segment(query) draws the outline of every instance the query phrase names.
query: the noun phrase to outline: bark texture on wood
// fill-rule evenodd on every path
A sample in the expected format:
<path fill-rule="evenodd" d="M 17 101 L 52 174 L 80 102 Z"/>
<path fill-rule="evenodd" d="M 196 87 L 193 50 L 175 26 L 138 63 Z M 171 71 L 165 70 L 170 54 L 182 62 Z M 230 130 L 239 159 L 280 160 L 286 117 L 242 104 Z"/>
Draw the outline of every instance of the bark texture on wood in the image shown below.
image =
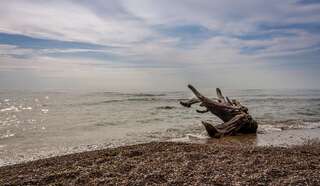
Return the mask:
<path fill-rule="evenodd" d="M 224 97 L 220 89 L 218 87 L 216 90 L 217 94 L 217 98 L 211 99 L 204 96 L 196 89 L 191 85 L 187 85 L 189 87 L 196 97 L 186 101 L 181 101 L 180 104 L 186 107 L 191 107 L 193 104 L 200 103 L 200 106 L 206 108 L 203 110 L 196 110 L 197 112 L 202 113 L 210 112 L 220 118 L 224 123 L 220 124 L 214 126 L 213 124 L 208 121 L 202 121 L 202 125 L 203 124 L 209 136 L 215 138 L 219 138 L 226 135 L 234 135 L 238 133 L 256 133 L 258 126 L 257 122 L 252 118 L 248 111 L 248 108 L 240 104 L 240 102 L 234 99 L 230 100 L 228 97 Z"/>

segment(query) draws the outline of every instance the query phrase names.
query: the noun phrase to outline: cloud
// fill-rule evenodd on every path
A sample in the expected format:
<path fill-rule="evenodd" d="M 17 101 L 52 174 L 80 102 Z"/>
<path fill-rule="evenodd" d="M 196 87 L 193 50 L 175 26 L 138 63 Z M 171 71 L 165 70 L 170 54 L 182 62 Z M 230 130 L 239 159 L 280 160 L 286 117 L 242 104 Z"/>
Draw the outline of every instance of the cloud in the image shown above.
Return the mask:
<path fill-rule="evenodd" d="M 44 1 L 28 0 L 1 2 L 0 20 L 1 24 L 0 31 L 2 32 L 19 34 L 34 37 L 59 40 L 85 42 L 92 43 L 107 44 L 111 43 L 116 44 L 122 44 L 136 42 L 151 34 L 151 31 L 143 25 L 133 19 L 120 19 L 111 15 L 107 15 L 103 17 L 99 17 L 96 13 L 78 3 L 70 1 Z"/>
<path fill-rule="evenodd" d="M 14 1 L 2 2 L 0 17 L 1 24 L 0 32 L 23 35 L 21 37 L 29 36 L 34 38 L 47 39 L 47 46 L 54 46 L 63 41 L 60 45 L 74 44 L 80 48 L 82 43 L 94 44 L 117 47 L 151 47 L 171 53 L 179 53 L 178 48 L 186 48 L 188 53 L 208 40 L 223 38 L 226 43 L 226 49 L 233 48 L 237 45 L 237 50 L 245 54 L 244 49 L 251 54 L 259 54 L 260 48 L 269 53 L 277 50 L 276 44 L 282 50 L 292 51 L 290 40 L 297 38 L 304 41 L 300 48 L 307 49 L 317 45 L 320 28 L 318 22 L 320 5 L 308 2 L 272 1 L 267 3 L 250 0 L 242 1 L 205 1 L 197 2 L 188 0 L 171 2 L 167 0 L 159 1 L 147 1 L 143 0 L 133 1 L 124 0 L 120 1 L 83 1 L 63 1 L 57 0 L 48 2 L 33 0 L 25 1 Z M 262 37 L 252 38 L 250 42 L 243 38 L 258 34 Z M 166 40 L 175 41 L 164 46 L 161 42 Z M 273 40 L 266 43 L 263 37 Z M 254 43 L 264 45 L 251 47 Z M 136 55 L 148 55 L 149 53 L 142 53 Z M 289 43 L 290 47 L 284 44 Z M 29 46 L 21 46 L 28 48 Z"/>
<path fill-rule="evenodd" d="M 8 70 L 8 61 L 23 61 L 30 65 L 30 61 L 38 61 L 31 66 L 45 69 L 49 72 L 55 62 L 61 69 L 70 67 L 69 62 L 82 61 L 74 64 L 80 66 L 85 73 L 77 73 L 89 77 L 90 72 L 82 67 L 90 65 L 90 70 L 99 68 L 103 70 L 116 68 L 145 69 L 158 72 L 162 69 L 174 72 L 177 82 L 192 81 L 192 75 L 196 74 L 204 79 L 205 84 L 210 84 L 210 78 L 221 79 L 215 84 L 222 84 L 224 80 L 230 86 L 234 86 L 232 79 L 239 83 L 248 81 L 250 76 L 245 73 L 257 75 L 252 86 L 259 86 L 265 81 L 273 82 L 274 80 L 259 76 L 259 72 L 265 73 L 268 66 L 268 73 L 277 77 L 281 77 L 281 72 L 274 73 L 279 60 L 286 61 L 288 67 L 291 61 L 296 61 L 305 73 L 299 73 L 308 76 L 307 68 L 302 65 L 316 63 L 320 53 L 320 3 L 308 0 L 298 1 L 285 0 L 281 1 L 271 0 L 267 2 L 254 0 L 236 1 L 232 0 L 220 1 L 205 0 L 201 1 L 184 0 L 176 1 L 163 0 L 159 1 L 141 0 L 55 0 L 51 1 L 31 0 L 14 0 L 0 2 L 0 65 L 5 63 Z M 28 69 L 27 64 L 12 62 L 10 68 Z M 281 71 L 288 76 L 293 75 L 288 68 Z M 217 76 L 223 76 L 229 73 L 230 77 L 224 79 Z M 239 74 L 240 77 L 232 78 L 230 74 Z M 5 69 L 3 64 L 0 69 Z M 306 55 L 310 56 L 303 60 Z"/>

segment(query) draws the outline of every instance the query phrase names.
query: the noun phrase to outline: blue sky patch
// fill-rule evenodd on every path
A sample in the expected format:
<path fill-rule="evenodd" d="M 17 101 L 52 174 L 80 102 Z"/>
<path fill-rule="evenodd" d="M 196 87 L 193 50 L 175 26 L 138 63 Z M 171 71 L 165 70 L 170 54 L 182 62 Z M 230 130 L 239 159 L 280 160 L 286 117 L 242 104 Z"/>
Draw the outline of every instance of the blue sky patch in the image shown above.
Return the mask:
<path fill-rule="evenodd" d="M 105 46 L 87 43 L 79 42 L 77 42 L 61 41 L 57 40 L 43 39 L 35 38 L 23 35 L 12 34 L 6 33 L 0 33 L 0 44 L 14 45 L 21 48 L 42 49 L 99 49 L 107 47 Z"/>
<path fill-rule="evenodd" d="M 300 4 L 304 4 L 306 5 L 313 4 L 319 4 L 320 2 L 319 0 L 300 0 L 296 3 Z"/>
<path fill-rule="evenodd" d="M 162 26 L 157 26 L 155 27 L 157 31 L 166 36 L 172 37 L 181 39 L 180 40 L 180 42 L 178 46 L 181 47 L 187 48 L 200 43 L 203 41 L 215 36 L 219 35 L 219 33 L 215 31 L 210 30 L 207 28 L 203 26 L 199 25 L 186 25 L 172 26 L 168 26 L 160 25 Z"/>
<path fill-rule="evenodd" d="M 258 25 L 258 29 L 261 30 L 290 30 L 294 29 L 299 30 L 303 30 L 312 33 L 320 33 L 320 22 L 316 22 L 318 23 L 301 23 L 283 24 L 285 23 L 279 24 L 265 23 L 261 23 Z"/>

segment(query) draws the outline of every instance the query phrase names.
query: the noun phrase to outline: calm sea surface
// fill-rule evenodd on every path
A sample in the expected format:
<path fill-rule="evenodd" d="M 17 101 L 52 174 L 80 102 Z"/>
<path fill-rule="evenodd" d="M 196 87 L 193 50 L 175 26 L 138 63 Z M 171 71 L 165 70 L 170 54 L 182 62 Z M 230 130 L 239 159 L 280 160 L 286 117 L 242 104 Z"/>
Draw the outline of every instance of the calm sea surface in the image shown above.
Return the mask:
<path fill-rule="evenodd" d="M 210 114 L 199 114 L 193 109 L 184 108 L 178 104 L 180 100 L 192 97 L 191 92 L 159 92 L 137 93 L 99 92 L 83 93 L 66 91 L 53 92 L 7 91 L 0 91 L 0 166 L 29 160 L 75 152 L 154 141 L 163 141 L 192 135 L 205 136 L 205 132 L 200 121 L 210 119 L 217 123 L 221 122 L 216 117 Z M 225 90 L 224 94 L 237 99 L 249 108 L 250 113 L 259 121 L 259 133 L 265 133 L 276 131 L 310 129 L 320 128 L 320 90 Z M 215 90 L 200 90 L 209 97 L 215 97 Z"/>

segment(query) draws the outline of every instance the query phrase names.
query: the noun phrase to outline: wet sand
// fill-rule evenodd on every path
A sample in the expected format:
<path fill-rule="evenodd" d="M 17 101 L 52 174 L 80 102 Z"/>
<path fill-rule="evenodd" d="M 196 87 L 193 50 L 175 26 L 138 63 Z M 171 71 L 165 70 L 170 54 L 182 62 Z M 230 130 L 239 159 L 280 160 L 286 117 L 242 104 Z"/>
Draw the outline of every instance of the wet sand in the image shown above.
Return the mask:
<path fill-rule="evenodd" d="M 284 147 L 271 147 L 273 146 L 261 147 L 247 144 L 230 142 L 227 138 L 227 140 L 220 140 L 221 143 L 208 143 L 202 144 L 174 142 L 158 142 L 86 152 L 39 160 L 31 162 L 9 166 L 0 167 L 0 185 L 120 185 L 212 185 L 320 185 L 320 142 L 315 142 L 298 146 Z"/>

